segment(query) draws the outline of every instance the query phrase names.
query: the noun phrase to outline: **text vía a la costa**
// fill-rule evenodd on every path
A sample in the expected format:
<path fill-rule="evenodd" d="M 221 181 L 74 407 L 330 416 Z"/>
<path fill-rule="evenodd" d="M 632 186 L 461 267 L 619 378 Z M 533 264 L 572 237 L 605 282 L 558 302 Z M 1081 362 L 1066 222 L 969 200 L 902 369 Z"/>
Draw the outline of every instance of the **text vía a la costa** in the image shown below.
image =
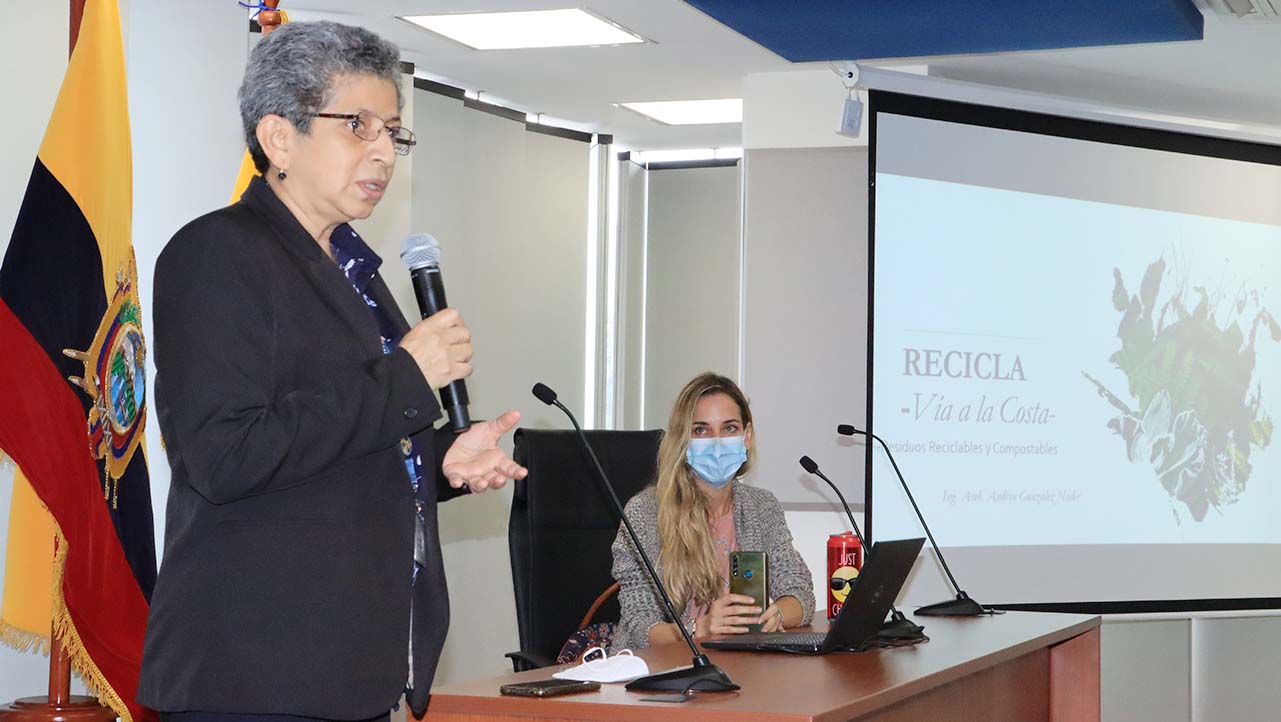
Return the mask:
<path fill-rule="evenodd" d="M 1043 425 L 1051 422 L 1055 417 L 1049 406 L 1026 401 L 1018 394 L 990 401 L 984 394 L 975 402 L 955 402 L 942 393 L 913 393 L 913 406 L 901 409 L 902 413 L 911 414 L 915 422 L 924 419 L 942 422 L 966 422 L 989 423 L 996 421 L 1009 424 Z"/>

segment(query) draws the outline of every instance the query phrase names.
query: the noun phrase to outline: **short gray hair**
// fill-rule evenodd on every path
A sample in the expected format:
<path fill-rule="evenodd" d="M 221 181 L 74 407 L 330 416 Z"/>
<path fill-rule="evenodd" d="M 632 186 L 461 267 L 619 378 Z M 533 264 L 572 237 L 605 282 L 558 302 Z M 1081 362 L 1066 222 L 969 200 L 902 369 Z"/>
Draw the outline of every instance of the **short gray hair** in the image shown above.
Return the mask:
<path fill-rule="evenodd" d="M 309 114 L 318 112 L 329 102 L 335 81 L 343 75 L 369 75 L 388 80 L 397 90 L 398 106 L 403 106 L 399 82 L 399 47 L 366 29 L 327 21 L 286 23 L 277 28 L 259 42 L 251 53 L 238 95 L 241 118 L 248 150 L 259 172 L 265 172 L 270 163 L 256 136 L 257 124 L 266 115 L 275 114 L 287 119 L 302 133 L 309 133 L 312 119 Z"/>

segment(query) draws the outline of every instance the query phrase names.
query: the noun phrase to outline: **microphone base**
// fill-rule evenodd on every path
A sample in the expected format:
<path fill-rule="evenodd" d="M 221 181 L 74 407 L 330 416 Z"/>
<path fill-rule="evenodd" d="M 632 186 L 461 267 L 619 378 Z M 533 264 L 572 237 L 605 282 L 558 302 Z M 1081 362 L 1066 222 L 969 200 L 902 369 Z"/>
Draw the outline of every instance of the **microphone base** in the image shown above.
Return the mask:
<path fill-rule="evenodd" d="M 965 592 L 960 591 L 955 599 L 925 606 L 915 610 L 916 616 L 980 616 L 988 614 L 981 604 L 968 597 Z"/>
<path fill-rule="evenodd" d="M 885 622 L 878 633 L 878 638 L 890 640 L 910 640 L 924 638 L 924 626 L 916 624 L 900 615 Z"/>
<path fill-rule="evenodd" d="M 694 658 L 694 664 L 689 667 L 683 667 L 639 678 L 627 684 L 624 688 L 629 691 L 666 691 L 682 693 L 693 691 L 706 692 L 733 691 L 741 689 L 721 669 L 710 663 L 705 655 L 700 654 Z"/>

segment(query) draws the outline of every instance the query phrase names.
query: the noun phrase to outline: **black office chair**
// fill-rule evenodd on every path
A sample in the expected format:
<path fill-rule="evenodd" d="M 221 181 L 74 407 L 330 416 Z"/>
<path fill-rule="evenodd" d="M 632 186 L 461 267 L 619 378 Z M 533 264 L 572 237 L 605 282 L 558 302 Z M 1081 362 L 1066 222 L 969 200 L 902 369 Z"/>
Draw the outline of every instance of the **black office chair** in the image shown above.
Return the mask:
<path fill-rule="evenodd" d="M 619 608 L 616 596 L 605 599 L 591 620 L 583 620 L 584 614 L 613 582 L 611 545 L 621 522 L 574 432 L 519 429 L 515 434 L 514 459 L 530 470 L 526 479 L 515 482 L 509 529 L 509 544 L 520 645 L 520 651 L 508 653 L 516 672 L 552 664 L 565 641 L 585 622 L 619 620 Z M 587 431 L 587 438 L 615 487 L 616 492 L 623 503 L 654 480 L 661 431 Z"/>

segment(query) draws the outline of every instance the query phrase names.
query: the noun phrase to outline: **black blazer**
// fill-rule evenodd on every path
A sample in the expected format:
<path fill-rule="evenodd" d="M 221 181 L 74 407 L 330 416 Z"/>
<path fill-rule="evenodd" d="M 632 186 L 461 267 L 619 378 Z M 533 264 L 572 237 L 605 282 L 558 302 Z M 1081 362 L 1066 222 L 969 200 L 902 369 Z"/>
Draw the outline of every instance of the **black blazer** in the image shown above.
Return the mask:
<path fill-rule="evenodd" d="M 153 594 L 137 701 L 156 710 L 287 714 L 335 719 L 365 719 L 388 711 L 406 689 L 412 594 L 415 674 L 410 701 L 415 713 L 423 712 L 448 622 L 448 600 L 438 541 L 436 501 L 453 494 L 439 472 L 439 460 L 453 435 L 431 429 L 441 414 L 437 400 L 410 355 L 402 349 L 384 357 L 375 318 L 341 272 L 261 179 L 255 179 L 239 203 L 198 218 L 177 233 L 157 260 L 154 295 L 155 404 L 171 467 L 163 560 Z M 428 565 L 411 585 L 415 503 L 398 441 L 412 434 L 430 478 L 421 485 L 427 520 Z M 404 331 L 409 328 L 381 278 L 374 278 L 368 292 Z"/>

